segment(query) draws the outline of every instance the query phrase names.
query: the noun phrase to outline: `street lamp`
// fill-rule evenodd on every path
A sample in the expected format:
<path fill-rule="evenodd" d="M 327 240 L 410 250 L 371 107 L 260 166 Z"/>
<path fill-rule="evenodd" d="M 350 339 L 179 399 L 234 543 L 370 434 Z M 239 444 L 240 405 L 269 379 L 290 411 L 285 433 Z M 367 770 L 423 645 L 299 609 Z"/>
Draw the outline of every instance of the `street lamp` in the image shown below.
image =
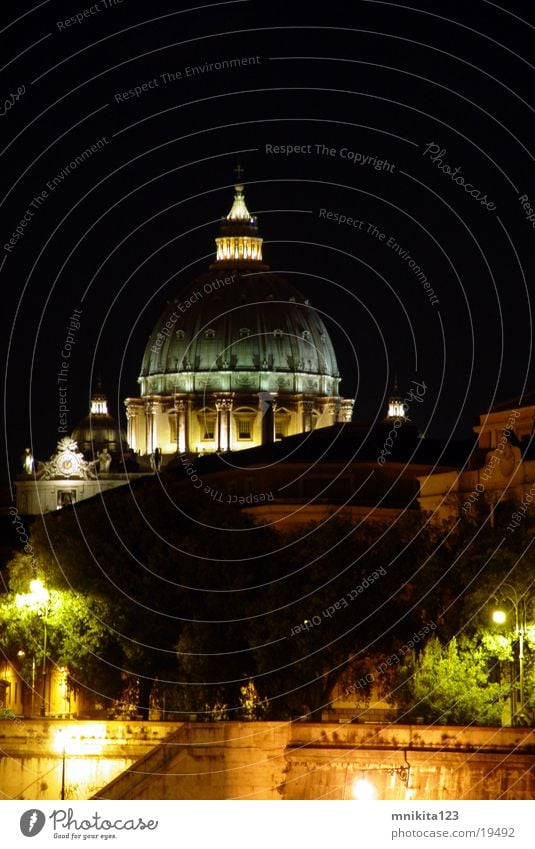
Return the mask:
<path fill-rule="evenodd" d="M 524 713 L 524 639 L 527 632 L 528 610 L 528 600 L 527 591 L 519 595 L 518 591 L 512 584 L 504 583 L 500 589 L 501 598 L 510 604 L 514 613 L 514 633 L 518 648 L 518 693 L 515 686 L 516 680 L 516 675 L 513 671 L 513 686 L 511 693 L 511 705 L 512 711 L 511 724 L 516 725 L 521 724 Z M 495 624 L 502 625 L 507 622 L 508 614 L 506 610 L 499 608 L 493 611 L 492 619 Z M 515 658 L 513 662 L 513 670 L 515 669 Z"/>
<path fill-rule="evenodd" d="M 403 750 L 403 763 L 391 766 L 383 765 L 362 767 L 360 770 L 360 775 L 355 778 L 349 786 L 348 781 L 348 772 L 350 765 L 346 764 L 346 777 L 344 785 L 344 798 L 347 798 L 348 789 L 352 799 L 360 801 L 369 801 L 377 798 L 377 789 L 374 783 L 365 776 L 367 772 L 372 772 L 385 771 L 391 776 L 396 775 L 407 790 L 409 790 L 411 771 L 411 766 L 407 758 L 407 749 Z"/>
<path fill-rule="evenodd" d="M 371 782 L 366 779 L 358 778 L 353 781 L 351 788 L 351 794 L 354 799 L 360 801 L 369 801 L 375 799 L 377 794 L 376 789 L 372 782 Z"/>
<path fill-rule="evenodd" d="M 18 594 L 16 597 L 16 603 L 19 608 L 26 607 L 36 609 L 39 611 L 43 621 L 43 649 L 41 695 L 40 716 L 43 717 L 47 714 L 45 709 L 46 701 L 47 648 L 48 636 L 48 620 L 50 604 L 50 594 L 40 579 L 33 579 L 30 583 L 30 593 L 24 594 Z"/>
<path fill-rule="evenodd" d="M 505 623 L 507 619 L 507 614 L 502 610 L 496 609 L 498 610 L 493 611 L 492 618 L 495 624 L 500 624 L 500 625 Z"/>

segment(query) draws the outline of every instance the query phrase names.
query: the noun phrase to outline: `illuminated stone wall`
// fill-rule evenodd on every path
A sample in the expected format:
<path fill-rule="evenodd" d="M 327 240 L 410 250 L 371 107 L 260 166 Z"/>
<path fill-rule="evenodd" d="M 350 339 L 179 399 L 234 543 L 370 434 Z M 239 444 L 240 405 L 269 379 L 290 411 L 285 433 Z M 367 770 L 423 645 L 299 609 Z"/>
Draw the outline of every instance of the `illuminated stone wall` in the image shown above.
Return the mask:
<path fill-rule="evenodd" d="M 535 750 L 534 729 L 508 728 L 469 728 L 446 726 L 371 725 L 248 722 L 195 723 L 175 724 L 167 722 L 66 722 L 14 720 L 0 722 L 0 791 L 5 798 L 60 799 L 62 762 L 58 734 L 66 734 L 66 798 L 120 799 L 354 799 L 355 787 L 373 794 L 372 798 L 393 800 L 532 799 L 535 795 L 535 776 L 532 769 Z M 135 762 L 136 773 L 126 771 Z"/>
<path fill-rule="evenodd" d="M 66 720 L 62 721 L 16 718 L 0 721 L 0 799 L 52 800 L 61 798 L 62 752 L 64 744 L 66 753 L 65 774 L 66 799 L 85 799 L 90 797 L 176 729 L 177 725 L 166 722 L 149 723 L 112 721 L 102 722 Z"/>
<path fill-rule="evenodd" d="M 152 774 L 140 782 L 139 773 L 122 775 L 97 795 L 101 798 L 189 799 L 353 799 L 355 785 L 370 791 L 373 798 L 394 800 L 513 799 L 534 798 L 535 780 L 532 771 L 535 733 L 526 729 L 436 727 L 291 723 L 221 723 L 186 724 L 162 747 L 136 766 L 137 770 Z"/>

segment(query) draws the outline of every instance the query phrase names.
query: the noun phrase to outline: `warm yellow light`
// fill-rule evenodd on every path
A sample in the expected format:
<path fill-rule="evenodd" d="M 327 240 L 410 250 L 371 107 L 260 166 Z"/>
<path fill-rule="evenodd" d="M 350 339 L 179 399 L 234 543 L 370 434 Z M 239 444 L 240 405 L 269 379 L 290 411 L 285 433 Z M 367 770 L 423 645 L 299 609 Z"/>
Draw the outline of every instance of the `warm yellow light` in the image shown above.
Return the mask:
<path fill-rule="evenodd" d="M 507 618 L 506 613 L 502 610 L 495 610 L 492 614 L 492 619 L 494 623 L 499 624 L 504 624 Z"/>
<path fill-rule="evenodd" d="M 67 738 L 63 731 L 59 730 L 54 736 L 53 747 L 56 752 L 62 755 L 64 751 L 66 751 Z"/>
<path fill-rule="evenodd" d="M 243 193 L 244 186 L 240 184 L 235 186 L 235 194 L 232 208 L 227 216 L 227 220 L 236 221 L 250 221 L 251 217 L 246 205 Z"/>
<path fill-rule="evenodd" d="M 405 418 L 405 407 L 403 401 L 392 400 L 389 402 L 388 413 L 388 418 Z"/>
<path fill-rule="evenodd" d="M 258 237 L 243 236 L 226 238 L 216 238 L 216 247 L 217 245 L 216 258 L 218 261 L 231 259 L 240 260 L 244 258 L 258 260 L 262 260 L 262 239 Z"/>
<path fill-rule="evenodd" d="M 30 582 L 30 590 L 36 601 L 42 603 L 46 603 L 49 599 L 49 593 L 43 584 L 40 579 L 35 579 Z"/>
<path fill-rule="evenodd" d="M 93 399 L 91 403 L 91 414 L 106 415 L 108 414 L 107 403 L 106 399 L 101 398 Z"/>
<path fill-rule="evenodd" d="M 73 755 L 101 755 L 106 741 L 106 733 L 105 726 L 95 723 L 84 725 L 73 725 L 69 722 L 69 727 L 57 731 L 54 736 L 53 746 L 55 751 L 59 754 Z"/>
<path fill-rule="evenodd" d="M 34 607 L 47 604 L 50 596 L 48 591 L 39 579 L 33 579 L 30 584 L 30 593 L 16 595 L 15 600 L 16 604 L 19 609 L 26 607 Z"/>
<path fill-rule="evenodd" d="M 374 785 L 370 781 L 363 779 L 355 779 L 352 785 L 351 791 L 354 799 L 361 801 L 368 801 L 376 798 L 376 790 Z"/>

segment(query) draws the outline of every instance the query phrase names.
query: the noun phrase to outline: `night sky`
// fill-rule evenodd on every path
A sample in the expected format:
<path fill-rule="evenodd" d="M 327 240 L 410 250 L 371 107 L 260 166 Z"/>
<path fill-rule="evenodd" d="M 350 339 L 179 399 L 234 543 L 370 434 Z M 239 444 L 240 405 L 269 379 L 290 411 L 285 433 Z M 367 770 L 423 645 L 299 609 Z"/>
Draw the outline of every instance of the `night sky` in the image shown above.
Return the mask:
<path fill-rule="evenodd" d="M 166 302 L 212 261 L 219 218 L 230 210 L 236 160 L 244 166 L 248 208 L 259 217 L 265 259 L 273 271 L 299 273 L 299 289 L 320 310 L 332 334 L 343 379 L 341 394 L 356 397 L 355 416 L 360 420 L 382 418 L 395 371 L 402 393 L 414 378 L 427 384 L 425 400 L 413 414 L 418 427 L 432 437 L 467 436 L 475 416 L 500 400 L 519 396 L 531 385 L 533 242 L 535 231 L 533 10 L 524 2 L 432 2 L 417 0 L 410 6 L 374 1 L 322 5 L 322 12 L 298 3 L 225 2 L 182 8 L 172 1 L 25 2 L 2 3 L 0 114 L 1 164 L 0 268 L 6 325 L 1 341 L 7 369 L 4 387 L 6 445 L 12 473 L 28 444 L 37 458 L 47 459 L 58 441 L 58 375 L 72 311 L 82 311 L 68 365 L 69 428 L 86 414 L 92 381 L 101 373 L 113 414 L 123 413 L 123 397 L 137 394 L 137 378 L 149 332 Z M 73 167 L 69 164 L 94 145 L 92 153 Z M 209 67 L 235 59 L 239 67 Z M 434 293 L 416 276 L 418 266 Z"/>

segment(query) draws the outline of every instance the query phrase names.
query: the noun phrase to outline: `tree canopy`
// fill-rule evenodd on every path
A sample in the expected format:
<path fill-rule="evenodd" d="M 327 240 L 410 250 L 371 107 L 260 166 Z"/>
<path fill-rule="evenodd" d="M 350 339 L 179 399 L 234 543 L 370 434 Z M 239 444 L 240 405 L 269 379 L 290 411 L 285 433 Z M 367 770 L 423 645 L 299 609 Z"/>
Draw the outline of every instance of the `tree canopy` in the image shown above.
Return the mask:
<path fill-rule="evenodd" d="M 507 595 L 504 588 L 511 585 L 531 604 L 528 620 L 533 621 L 531 524 L 527 521 L 510 535 L 499 522 L 465 521 L 437 527 L 415 512 L 390 523 L 331 520 L 284 534 L 254 524 L 244 512 L 193 494 L 171 477 L 162 475 L 43 517 L 32 528 L 33 559 L 19 555 L 11 561 L 9 591 L 0 605 L 0 631 L 5 652 L 11 656 L 26 645 L 39 662 L 41 649 L 37 611 L 17 607 L 16 596 L 24 593 L 35 570 L 44 576 L 50 592 L 50 657 L 69 668 L 73 677 L 112 702 L 127 681 L 134 681 L 140 710 L 148 711 L 150 689 L 165 695 L 167 710 L 209 718 L 251 716 L 251 698 L 262 716 L 281 719 L 304 713 L 316 718 L 327 705 L 334 687 L 340 680 L 351 683 L 370 659 L 401 656 L 384 677 L 404 717 L 422 716 L 439 722 L 498 722 L 508 692 L 503 671 L 515 659 L 515 636 L 510 626 L 501 632 L 489 622 L 491 609 Z M 532 639 L 526 634 L 525 703 L 533 709 L 534 685 Z M 426 635 L 408 652 L 402 649 L 421 628 Z"/>

